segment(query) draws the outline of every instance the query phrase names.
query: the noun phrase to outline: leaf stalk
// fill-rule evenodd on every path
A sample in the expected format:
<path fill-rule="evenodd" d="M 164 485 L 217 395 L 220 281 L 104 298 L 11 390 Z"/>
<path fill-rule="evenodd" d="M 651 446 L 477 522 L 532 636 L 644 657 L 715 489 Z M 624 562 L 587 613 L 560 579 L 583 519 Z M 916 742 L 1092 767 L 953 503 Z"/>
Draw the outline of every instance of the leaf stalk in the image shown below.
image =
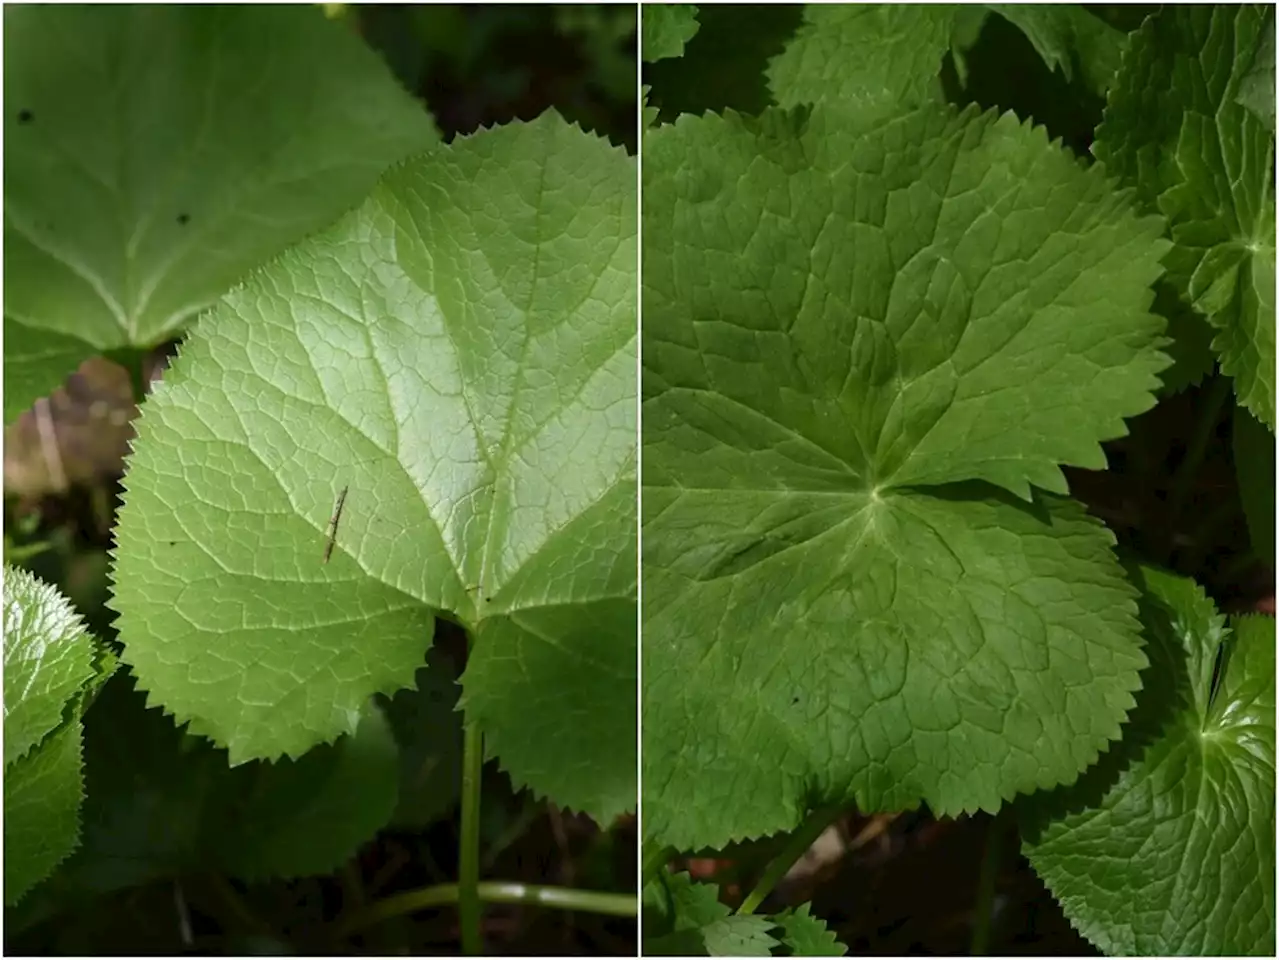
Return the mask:
<path fill-rule="evenodd" d="M 987 829 L 982 860 L 980 862 L 970 946 L 970 956 L 984 956 L 988 954 L 991 927 L 1001 851 L 1001 836 L 1007 817 L 998 815 L 991 819 Z"/>
<path fill-rule="evenodd" d="M 1170 495 L 1168 530 L 1175 531 L 1201 468 L 1207 448 L 1223 406 L 1231 391 L 1231 380 L 1220 372 L 1207 391 L 1202 405 L 1185 455 L 1175 474 Z"/>
<path fill-rule="evenodd" d="M 809 849 L 818 838 L 843 811 L 841 807 L 824 807 L 814 811 L 802 826 L 792 834 L 780 854 L 769 863 L 756 886 L 737 909 L 736 914 L 746 915 L 754 912 L 778 883 L 782 880 L 792 867 Z"/>
<path fill-rule="evenodd" d="M 461 795 L 461 812 L 459 863 L 457 893 L 462 951 L 464 955 L 473 956 L 481 955 L 483 948 L 481 925 L 481 899 L 479 894 L 480 852 L 480 808 L 483 755 L 482 733 L 475 722 L 465 725 Z"/>
<path fill-rule="evenodd" d="M 632 894 L 615 894 L 567 888 L 502 881 L 477 883 L 475 890 L 479 901 L 491 903 L 522 904 L 632 918 L 637 915 L 636 897 Z M 376 902 L 342 922 L 335 928 L 334 937 L 340 939 L 381 922 L 422 910 L 461 902 L 462 884 L 441 884 L 398 894 Z"/>

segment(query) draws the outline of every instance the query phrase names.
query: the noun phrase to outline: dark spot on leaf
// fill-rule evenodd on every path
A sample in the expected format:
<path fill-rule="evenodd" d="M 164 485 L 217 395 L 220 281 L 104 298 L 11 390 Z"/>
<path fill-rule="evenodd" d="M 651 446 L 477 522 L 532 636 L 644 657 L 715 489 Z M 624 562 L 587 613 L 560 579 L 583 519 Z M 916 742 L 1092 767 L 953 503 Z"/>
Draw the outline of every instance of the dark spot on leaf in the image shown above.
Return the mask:
<path fill-rule="evenodd" d="M 28 109 L 23 109 L 18 112 L 17 119 L 19 124 L 28 124 L 34 121 L 34 115 L 32 111 Z"/>
<path fill-rule="evenodd" d="M 176 541 L 170 541 L 168 542 L 169 546 L 174 546 L 176 545 Z"/>
<path fill-rule="evenodd" d="M 176 218 L 178 225 L 186 225 L 190 220 L 189 214 L 185 213 L 180 213 Z"/>
<path fill-rule="evenodd" d="M 800 702 L 800 698 L 798 697 L 793 697 L 792 701 L 792 705 L 796 705 Z"/>

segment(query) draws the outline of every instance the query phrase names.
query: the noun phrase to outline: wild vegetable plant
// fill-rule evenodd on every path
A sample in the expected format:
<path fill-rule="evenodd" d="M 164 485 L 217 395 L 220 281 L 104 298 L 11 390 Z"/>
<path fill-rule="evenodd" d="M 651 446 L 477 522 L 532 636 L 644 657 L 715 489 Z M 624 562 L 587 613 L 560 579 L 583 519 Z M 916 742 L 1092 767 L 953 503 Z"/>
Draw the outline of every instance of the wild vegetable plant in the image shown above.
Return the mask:
<path fill-rule="evenodd" d="M 28 739 L 50 734 L 58 709 L 67 742 L 65 776 L 42 780 L 47 817 L 5 818 L 8 848 L 45 843 L 41 858 L 5 864 L 9 904 L 83 842 L 46 888 L 45 905 L 197 869 L 249 880 L 332 872 L 385 825 L 430 823 L 461 794 L 461 860 L 456 888 L 425 891 L 419 906 L 459 901 L 464 948 L 479 950 L 481 897 L 634 914 L 633 896 L 479 885 L 480 770 L 492 756 L 518 785 L 607 825 L 635 804 L 635 459 L 636 243 L 634 158 L 552 113 L 439 144 L 428 113 L 399 88 L 371 51 L 314 7 L 112 8 L 25 7 L 6 11 L 6 416 L 24 408 L 93 352 L 145 349 L 187 330 L 179 356 L 145 402 L 127 470 L 111 571 L 123 670 L 99 695 L 79 771 L 81 694 L 62 686 Z M 469 650 L 459 696 L 448 661 L 431 649 L 437 617 L 465 630 Z M 77 654 L 66 684 L 92 683 L 86 638 L 40 640 Z M 341 920 L 338 938 L 382 916 L 377 905 Z M 34 615 L 13 590 L 14 616 Z M 159 820 L 136 822 L 148 802 Z"/>
<path fill-rule="evenodd" d="M 1270 7 L 1168 7 L 1126 35 L 1096 11 L 1080 7 L 814 5 L 772 45 L 752 32 L 767 21 L 737 12 L 735 46 L 697 36 L 696 7 L 644 8 L 645 59 L 652 62 L 643 155 L 642 822 L 647 838 L 644 938 L 648 952 L 770 955 L 844 951 L 809 908 L 755 915 L 775 884 L 842 809 L 888 813 L 925 805 L 937 817 L 1013 810 L 1026 854 L 1075 927 L 1102 950 L 1120 954 L 1274 953 L 1274 619 L 1259 615 L 1224 617 L 1193 579 L 1166 571 L 1167 551 L 1117 553 L 1117 535 L 1073 495 L 1066 476 L 1108 468 L 1102 443 L 1126 436 L 1128 421 L 1217 367 L 1261 438 L 1236 464 L 1258 514 L 1274 508 L 1274 388 L 1274 19 Z M 1014 25 L 1087 108 L 1106 102 L 1094 135 L 1075 152 L 1047 135 L 1035 108 L 1020 115 L 975 102 L 978 38 L 995 20 Z M 779 855 L 732 913 L 710 887 L 664 867 L 670 857 L 778 834 Z M 767 48 L 767 104 L 745 82 L 730 98 L 698 102 L 699 76 L 746 75 L 743 63 Z M 1185 495 L 1220 409 L 1210 403 L 1189 438 L 1179 480 Z"/>

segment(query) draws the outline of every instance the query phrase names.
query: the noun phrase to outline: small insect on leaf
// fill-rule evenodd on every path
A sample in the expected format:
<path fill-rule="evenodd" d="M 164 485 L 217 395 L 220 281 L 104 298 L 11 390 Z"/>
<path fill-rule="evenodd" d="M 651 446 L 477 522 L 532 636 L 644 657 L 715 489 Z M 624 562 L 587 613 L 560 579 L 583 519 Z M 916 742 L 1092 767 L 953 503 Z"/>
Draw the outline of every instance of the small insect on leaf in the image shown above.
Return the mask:
<path fill-rule="evenodd" d="M 331 557 L 336 541 L 336 535 L 349 486 L 344 486 L 337 499 L 334 512 L 329 522 L 328 531 L 328 537 L 325 549 L 323 562 L 327 564 Z"/>

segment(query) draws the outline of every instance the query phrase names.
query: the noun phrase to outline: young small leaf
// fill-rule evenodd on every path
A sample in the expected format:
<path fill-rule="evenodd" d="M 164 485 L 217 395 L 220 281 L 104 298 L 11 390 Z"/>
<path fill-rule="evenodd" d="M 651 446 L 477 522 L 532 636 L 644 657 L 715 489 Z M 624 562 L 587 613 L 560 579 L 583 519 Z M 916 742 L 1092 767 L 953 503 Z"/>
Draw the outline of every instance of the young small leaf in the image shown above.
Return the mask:
<path fill-rule="evenodd" d="M 643 927 L 645 939 L 642 953 L 647 956 L 671 955 L 768 957 L 778 942 L 771 933 L 776 924 L 765 917 L 733 914 L 728 907 L 720 903 L 715 885 L 694 882 L 687 873 L 671 873 L 664 871 L 646 884 L 643 896 L 645 913 Z"/>
<path fill-rule="evenodd" d="M 844 956 L 849 949 L 838 941 L 835 933 L 829 930 L 823 919 L 811 915 L 811 905 L 806 903 L 798 908 L 785 910 L 774 918 L 782 929 L 781 941 L 790 956 Z"/>

